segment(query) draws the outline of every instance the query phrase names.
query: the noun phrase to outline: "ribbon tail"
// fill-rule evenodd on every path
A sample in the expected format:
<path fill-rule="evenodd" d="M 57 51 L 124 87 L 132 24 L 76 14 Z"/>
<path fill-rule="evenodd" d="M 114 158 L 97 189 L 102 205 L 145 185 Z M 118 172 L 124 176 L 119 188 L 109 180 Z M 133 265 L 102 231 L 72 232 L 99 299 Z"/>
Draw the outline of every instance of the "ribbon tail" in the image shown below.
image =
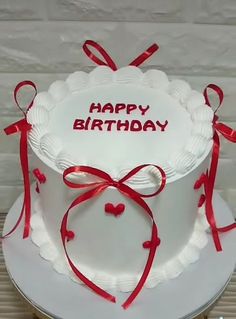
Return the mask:
<path fill-rule="evenodd" d="M 218 117 L 215 113 L 213 121 L 213 126 L 215 130 L 213 138 L 213 148 L 211 161 L 209 175 L 207 173 L 207 180 L 204 186 L 205 187 L 206 203 L 206 213 L 207 219 L 210 225 L 215 245 L 217 251 L 222 251 L 221 241 L 220 243 L 219 233 L 223 233 L 231 230 L 236 228 L 236 223 L 231 224 L 223 227 L 217 227 L 215 219 L 214 212 L 212 204 L 212 200 L 213 192 L 217 170 L 218 164 L 220 145 L 220 141 L 218 133 L 222 134 L 224 138 L 231 142 L 236 143 L 236 130 L 234 130 L 230 127 L 223 123 L 218 122 Z M 219 101 L 217 108 L 213 112 L 216 113 L 221 106 L 224 98 L 224 94 L 221 88 L 214 84 L 209 84 L 205 89 L 203 93 L 205 98 L 206 104 L 210 107 L 212 107 L 209 98 L 208 93 L 208 89 L 213 90 L 217 94 Z"/>
<path fill-rule="evenodd" d="M 9 232 L 4 235 L 0 237 L 0 239 L 4 239 L 11 235 L 16 230 L 20 223 L 23 217 L 24 213 L 24 200 L 23 203 L 20 215 L 18 218 L 18 219 L 14 226 Z"/>
<path fill-rule="evenodd" d="M 61 237 L 65 253 L 70 266 L 75 275 L 88 287 L 97 294 L 107 300 L 114 303 L 116 302 L 116 298 L 95 284 L 83 274 L 79 271 L 79 270 L 75 265 L 69 255 L 66 246 L 67 237 L 66 239 L 67 230 L 68 216 L 72 208 L 96 196 L 97 196 L 103 192 L 107 186 L 107 185 L 103 186 L 99 186 L 90 190 L 85 193 L 84 193 L 75 199 L 70 206 L 64 216 L 61 225 Z"/>
<path fill-rule="evenodd" d="M 23 130 L 21 131 L 20 144 L 20 160 L 22 169 L 24 184 L 24 195 L 22 207 L 20 215 L 14 227 L 6 234 L 1 237 L 1 239 L 3 239 L 7 237 L 13 233 L 16 230 L 20 223 L 23 217 L 25 216 L 23 238 L 27 238 L 29 236 L 30 228 L 31 206 L 31 200 L 30 185 L 29 172 L 28 157 L 27 136 L 27 130 Z"/>
<path fill-rule="evenodd" d="M 147 260 L 146 264 L 141 277 L 137 285 L 126 301 L 123 303 L 122 308 L 127 309 L 132 303 L 136 298 L 142 289 L 146 281 L 151 269 L 155 256 L 157 248 L 157 244 L 156 246 L 155 243 L 158 237 L 158 232 L 157 228 L 152 212 L 150 208 L 147 204 L 142 198 L 141 195 L 132 189 L 127 185 L 126 184 L 122 184 L 119 189 L 119 191 L 129 198 L 131 199 L 143 209 L 148 215 L 151 218 L 152 222 L 152 227 L 151 246 Z"/>
<path fill-rule="evenodd" d="M 236 223 L 235 222 L 231 224 L 223 227 L 219 227 L 218 230 L 221 234 L 222 233 L 227 232 L 236 228 Z"/>
<path fill-rule="evenodd" d="M 128 65 L 139 67 L 138 66 L 142 64 L 150 57 L 159 49 L 159 46 L 155 43 L 149 47 L 146 51 L 141 54 Z"/>
<path fill-rule="evenodd" d="M 29 172 L 28 153 L 27 134 L 28 134 L 26 130 L 23 130 L 21 134 L 20 143 L 20 157 L 23 176 L 24 184 L 24 202 L 23 207 L 25 218 L 24 227 L 23 238 L 27 238 L 29 236 L 30 230 L 31 207 L 31 198 L 30 185 Z"/>
<path fill-rule="evenodd" d="M 122 306 L 125 310 L 131 305 L 138 295 L 142 289 L 145 283 L 151 269 L 155 256 L 157 248 L 157 246 L 156 245 L 152 245 L 150 249 L 148 258 L 142 275 L 137 285 L 126 301 L 122 304 Z M 157 228 L 155 223 L 153 221 L 152 232 L 152 240 L 153 242 L 156 237 L 157 239 Z"/>

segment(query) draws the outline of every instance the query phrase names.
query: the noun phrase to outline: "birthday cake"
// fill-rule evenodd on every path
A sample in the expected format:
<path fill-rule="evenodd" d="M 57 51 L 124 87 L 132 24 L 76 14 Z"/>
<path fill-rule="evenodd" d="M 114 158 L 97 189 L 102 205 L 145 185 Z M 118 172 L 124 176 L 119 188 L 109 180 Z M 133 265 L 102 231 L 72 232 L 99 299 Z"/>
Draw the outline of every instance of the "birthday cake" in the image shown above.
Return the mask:
<path fill-rule="evenodd" d="M 131 293 L 123 308 L 127 308 L 143 287 L 151 288 L 160 283 L 179 276 L 190 264 L 198 260 L 201 251 L 207 243 L 206 229 L 214 226 L 211 217 L 211 190 L 206 181 L 210 179 L 209 168 L 213 143 L 213 126 L 217 120 L 205 96 L 201 93 L 192 89 L 187 82 L 177 79 L 170 80 L 163 71 L 153 69 L 145 72 L 133 65 L 117 69 L 105 65 L 94 68 L 90 73 L 79 71 L 68 76 L 66 80 L 53 82 L 47 92 L 38 93 L 26 115 L 28 126 L 28 139 L 33 155 L 32 165 L 36 183 L 37 198 L 31 205 L 31 217 L 30 221 L 32 241 L 37 245 L 41 256 L 52 263 L 53 268 L 59 273 L 66 275 L 76 282 L 84 284 L 100 295 L 111 301 L 116 299 L 106 291 L 111 289 Z"/>

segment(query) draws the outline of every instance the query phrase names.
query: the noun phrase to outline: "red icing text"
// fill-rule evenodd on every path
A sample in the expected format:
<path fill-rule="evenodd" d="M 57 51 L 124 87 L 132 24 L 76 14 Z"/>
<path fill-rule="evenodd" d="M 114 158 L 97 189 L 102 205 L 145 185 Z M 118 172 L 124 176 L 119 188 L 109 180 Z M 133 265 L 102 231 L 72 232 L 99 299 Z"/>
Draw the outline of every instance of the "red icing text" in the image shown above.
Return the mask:
<path fill-rule="evenodd" d="M 167 119 L 164 123 L 159 122 L 161 121 L 156 121 L 148 120 L 142 123 L 140 120 L 108 120 L 96 119 L 92 119 L 88 116 L 87 120 L 79 119 L 75 119 L 73 126 L 74 131 L 75 130 L 83 130 L 112 131 L 131 131 L 135 132 L 146 131 L 159 131 L 163 132 L 166 128 L 168 124 L 168 123 Z"/>
<path fill-rule="evenodd" d="M 89 108 L 89 112 L 91 115 L 86 118 L 88 119 L 82 119 L 78 118 L 74 120 L 73 129 L 79 131 L 83 130 L 88 131 L 88 130 L 97 131 L 125 131 L 140 132 L 157 131 L 164 132 L 168 125 L 168 120 L 163 121 L 150 119 L 144 119 L 150 109 L 150 105 L 140 105 L 129 103 L 127 104 L 123 103 L 119 103 L 113 104 L 109 102 L 104 104 L 92 102 Z M 111 119 L 97 118 L 93 118 L 92 115 L 96 114 L 103 114 L 101 113 L 114 114 L 119 114 L 121 113 L 127 115 L 127 118 L 131 115 L 133 119 Z M 135 119 L 134 116 L 137 115 L 141 115 L 140 119 Z"/>
<path fill-rule="evenodd" d="M 122 112 L 124 112 L 128 115 L 134 112 L 137 113 L 141 113 L 142 116 L 144 116 L 147 111 L 148 111 L 150 107 L 149 105 L 143 106 L 144 105 L 129 104 L 121 103 L 117 103 L 113 105 L 112 103 L 107 103 L 103 105 L 100 103 L 91 103 L 89 111 L 91 113 L 114 113 L 118 114 Z"/>

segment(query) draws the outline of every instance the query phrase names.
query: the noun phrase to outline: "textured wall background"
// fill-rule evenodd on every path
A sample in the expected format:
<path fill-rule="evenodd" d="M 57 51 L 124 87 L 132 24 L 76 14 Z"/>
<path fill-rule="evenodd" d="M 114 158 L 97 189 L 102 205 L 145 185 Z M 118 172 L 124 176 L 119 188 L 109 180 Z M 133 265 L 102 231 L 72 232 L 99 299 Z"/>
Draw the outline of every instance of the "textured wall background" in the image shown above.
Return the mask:
<path fill-rule="evenodd" d="M 126 65 L 133 58 L 154 41 L 160 45 L 160 50 L 146 65 L 163 69 L 170 75 L 186 79 L 196 88 L 202 90 L 206 84 L 212 81 L 222 86 L 226 95 L 224 106 L 220 112 L 222 120 L 229 123 L 236 129 L 236 26 L 236 2 L 232 0 L 129 0 L 123 1 L 107 0 L 0 0 L 0 129 L 19 118 L 20 114 L 16 110 L 12 97 L 12 92 L 16 83 L 24 79 L 30 79 L 36 82 L 40 91 L 46 89 L 51 82 L 59 78 L 65 78 L 67 73 L 80 69 L 89 69 L 93 63 L 82 54 L 81 45 L 87 39 L 94 39 L 106 47 L 120 66 Z M 0 212 L 5 213 L 22 190 L 22 179 L 19 167 L 17 136 L 6 137 L 1 132 L 0 139 Z M 236 217 L 236 146 L 223 141 L 221 153 L 220 166 L 217 181 L 217 187 L 234 211 Z"/>

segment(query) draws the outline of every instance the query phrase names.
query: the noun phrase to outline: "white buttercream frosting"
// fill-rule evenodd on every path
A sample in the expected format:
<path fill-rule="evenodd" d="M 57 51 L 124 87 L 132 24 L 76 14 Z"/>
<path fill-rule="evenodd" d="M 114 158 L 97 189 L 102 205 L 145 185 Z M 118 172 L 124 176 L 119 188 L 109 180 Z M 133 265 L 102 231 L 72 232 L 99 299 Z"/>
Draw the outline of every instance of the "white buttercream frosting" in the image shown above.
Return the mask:
<path fill-rule="evenodd" d="M 77 71 L 69 75 L 67 79 L 66 78 L 66 82 L 69 88 L 72 92 L 75 91 L 83 90 L 88 84 L 89 79 L 89 75 L 85 72 L 81 71 Z"/>
<path fill-rule="evenodd" d="M 56 162 L 57 167 L 63 171 L 69 167 L 78 165 L 80 164 L 81 166 L 81 162 L 79 162 L 71 156 L 71 155 L 64 151 L 62 151 L 57 155 Z"/>
<path fill-rule="evenodd" d="M 182 103 L 185 103 L 191 92 L 191 88 L 189 84 L 186 82 L 182 80 L 177 79 L 171 81 L 169 87 L 169 91 L 170 95 L 178 100 Z"/>
<path fill-rule="evenodd" d="M 55 106 L 55 102 L 53 98 L 50 93 L 46 92 L 41 92 L 37 94 L 34 100 L 33 108 L 36 107 L 43 106 L 45 109 L 50 110 Z"/>
<path fill-rule="evenodd" d="M 27 115 L 27 122 L 33 125 L 36 125 L 45 124 L 48 122 L 49 118 L 48 111 L 42 106 L 40 107 L 32 107 L 28 110 Z"/>
<path fill-rule="evenodd" d="M 192 134 L 197 135 L 199 135 L 209 140 L 212 138 L 213 134 L 213 130 L 212 126 L 207 123 L 199 122 L 193 126 Z"/>
<path fill-rule="evenodd" d="M 113 72 L 110 67 L 104 66 L 99 67 L 101 68 L 96 68 L 92 71 L 90 72 L 89 77 L 89 84 L 92 85 L 101 85 L 110 84 L 113 80 Z"/>
<path fill-rule="evenodd" d="M 31 145 L 37 149 L 41 148 L 40 147 L 40 143 L 42 136 L 43 136 L 48 133 L 46 126 L 43 124 L 41 125 L 33 126 L 33 127 L 29 132 L 29 134 Z"/>
<path fill-rule="evenodd" d="M 48 91 L 51 95 L 55 101 L 60 102 L 66 97 L 69 92 L 69 88 L 66 82 L 58 80 L 58 81 L 53 82 L 50 86 Z"/>
<path fill-rule="evenodd" d="M 175 256 L 165 264 L 159 267 L 153 267 L 144 286 L 151 289 L 160 283 L 178 276 L 183 272 L 185 268 L 199 259 L 201 250 L 207 245 L 208 239 L 206 231 L 209 227 L 205 216 L 205 209 L 203 205 L 198 212 L 198 217 L 195 223 L 193 232 L 186 246 Z M 48 234 L 42 218 L 42 210 L 38 199 L 33 206 L 34 213 L 31 219 L 31 229 L 32 227 L 31 237 L 32 241 L 39 247 L 41 257 L 51 262 L 54 268 L 58 273 L 69 276 L 74 281 L 81 284 L 81 282 L 74 274 L 71 270 L 68 264 L 65 256 L 60 254 L 53 243 Z M 84 265 L 77 265 L 82 273 L 104 289 L 115 289 L 124 292 L 132 291 L 139 281 L 141 274 L 122 274 L 115 276 L 102 272 L 93 270 L 91 268 Z"/>
<path fill-rule="evenodd" d="M 179 151 L 171 155 L 171 157 L 168 163 L 169 163 L 170 166 L 175 169 L 176 172 L 183 174 L 190 170 L 194 165 L 196 161 L 196 156 L 193 154 L 185 150 L 186 151 Z"/>
<path fill-rule="evenodd" d="M 202 93 L 198 92 L 199 91 L 192 90 L 190 93 L 186 102 L 186 107 L 187 109 L 190 113 L 194 111 L 194 110 L 200 106 L 205 104 L 205 99 Z"/>
<path fill-rule="evenodd" d="M 70 270 L 67 265 L 67 261 L 59 256 L 58 254 L 56 258 L 54 261 L 54 269 L 60 274 L 62 274 L 68 276 L 70 275 Z M 32 238 L 33 242 L 35 241 Z"/>
<path fill-rule="evenodd" d="M 169 81 L 167 75 L 163 72 L 159 70 L 148 70 L 145 74 L 145 81 L 146 81 L 148 86 L 154 88 L 165 91 L 167 90 L 169 85 Z"/>
<path fill-rule="evenodd" d="M 194 111 L 192 114 L 192 119 L 195 121 L 201 121 L 212 122 L 214 115 L 214 113 L 211 108 L 206 105 L 203 105 L 201 106 L 195 110 Z"/>
<path fill-rule="evenodd" d="M 40 151 L 47 157 L 52 160 L 55 160 L 59 152 L 61 151 L 62 147 L 60 140 L 54 135 L 50 133 L 46 133 L 41 139 L 40 144 Z"/>
<path fill-rule="evenodd" d="M 193 135 L 188 141 L 186 145 L 186 150 L 194 155 L 198 158 L 200 158 L 204 153 L 206 149 L 209 142 L 210 141 L 201 136 L 196 135 Z"/>
<path fill-rule="evenodd" d="M 143 77 L 143 73 L 142 72 L 139 68 L 132 66 L 126 66 L 128 67 L 123 67 L 114 72 L 114 81 L 115 83 L 124 84 L 135 84 L 140 83 Z"/>

